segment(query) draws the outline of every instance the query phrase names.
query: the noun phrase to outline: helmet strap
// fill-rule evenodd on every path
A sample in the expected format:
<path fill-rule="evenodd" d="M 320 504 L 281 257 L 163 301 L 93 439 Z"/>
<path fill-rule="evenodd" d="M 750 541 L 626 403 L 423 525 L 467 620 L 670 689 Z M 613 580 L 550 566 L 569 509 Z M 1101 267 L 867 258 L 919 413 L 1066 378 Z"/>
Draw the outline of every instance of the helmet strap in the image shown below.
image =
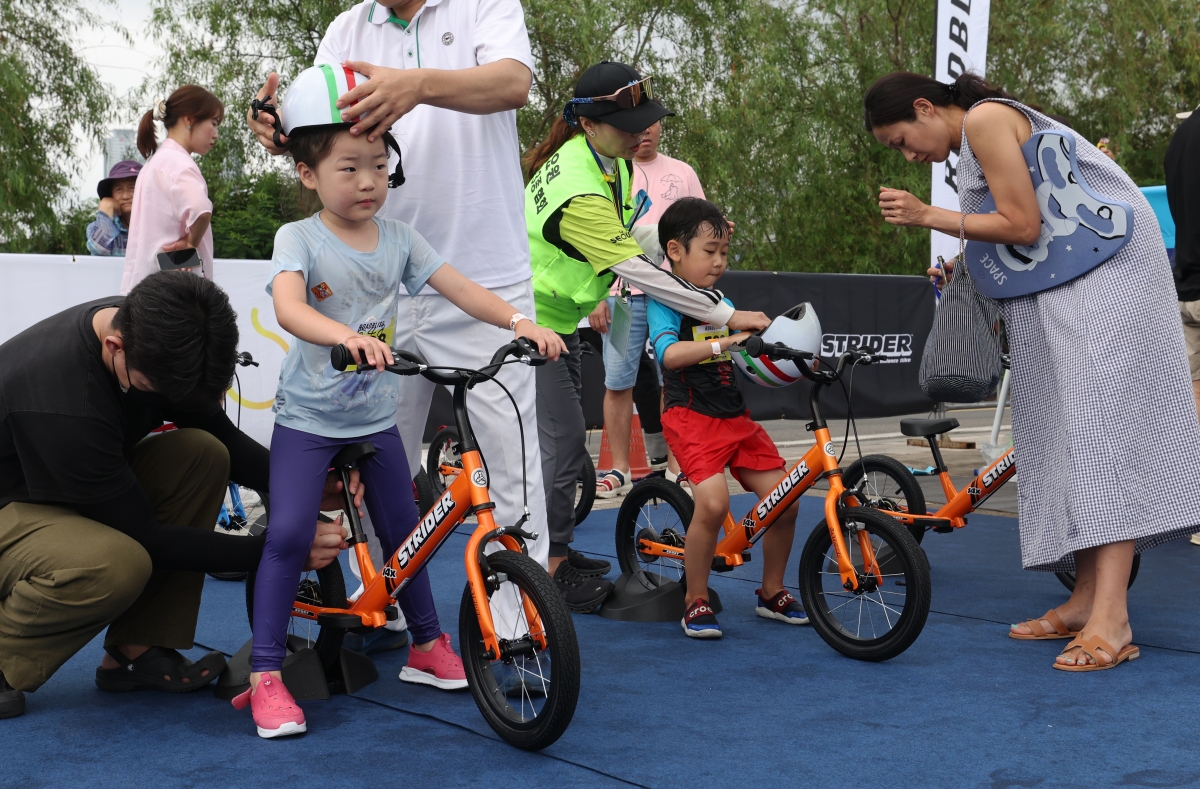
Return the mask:
<path fill-rule="evenodd" d="M 397 154 L 397 163 L 394 172 L 389 176 L 388 185 L 389 188 L 396 188 L 404 184 L 406 179 L 403 171 L 401 150 L 397 142 L 390 131 L 386 131 L 382 134 L 382 138 L 386 146 L 392 149 Z"/>
<path fill-rule="evenodd" d="M 282 125 L 277 108 L 271 103 L 272 97 L 268 95 L 261 99 L 252 99 L 251 104 L 252 116 L 254 120 L 258 120 L 259 112 L 264 111 L 270 113 L 273 119 L 273 125 L 274 131 L 272 137 L 274 144 L 280 148 L 285 147 L 281 140 L 281 135 L 283 130 Z"/>

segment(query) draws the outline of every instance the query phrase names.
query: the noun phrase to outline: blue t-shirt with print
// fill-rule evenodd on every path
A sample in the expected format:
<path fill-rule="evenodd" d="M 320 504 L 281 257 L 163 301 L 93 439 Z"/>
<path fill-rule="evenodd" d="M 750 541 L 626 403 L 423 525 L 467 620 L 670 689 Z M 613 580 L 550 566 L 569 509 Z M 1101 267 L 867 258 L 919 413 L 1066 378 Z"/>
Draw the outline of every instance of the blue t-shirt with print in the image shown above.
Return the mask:
<path fill-rule="evenodd" d="M 746 407 L 738 387 L 729 351 L 716 357 L 704 360 L 696 364 L 672 370 L 663 366 L 663 412 L 673 407 L 683 407 L 712 418 L 733 418 L 745 413 Z M 650 340 L 661 366 L 669 347 L 679 341 L 695 341 L 708 342 L 730 335 L 727 326 L 716 327 L 684 315 L 651 298 L 646 306 Z M 722 301 L 732 307 L 732 303 L 727 297 Z"/>
<path fill-rule="evenodd" d="M 275 276 L 284 271 L 297 271 L 305 277 L 308 304 L 323 315 L 346 325 L 358 333 L 374 335 L 392 347 L 395 337 L 396 307 L 401 284 L 409 295 L 416 295 L 434 272 L 445 262 L 415 230 L 401 221 L 373 218 L 379 230 L 379 243 L 373 252 L 358 252 L 343 242 L 321 221 L 319 214 L 281 227 L 275 237 L 269 293 Z M 330 362 L 330 349 L 294 338 L 282 365 L 274 407 L 277 424 L 324 437 L 341 438 L 364 436 L 394 426 L 400 385 L 396 375 L 371 369 L 360 373 L 335 371 Z"/>

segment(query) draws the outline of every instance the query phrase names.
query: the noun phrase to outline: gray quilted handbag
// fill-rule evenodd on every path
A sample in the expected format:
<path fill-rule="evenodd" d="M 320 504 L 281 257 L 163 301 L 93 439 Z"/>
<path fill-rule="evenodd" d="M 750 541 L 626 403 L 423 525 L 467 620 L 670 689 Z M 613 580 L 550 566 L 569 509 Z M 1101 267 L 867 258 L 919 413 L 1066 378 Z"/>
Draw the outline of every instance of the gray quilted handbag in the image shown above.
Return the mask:
<path fill-rule="evenodd" d="M 984 400 L 994 392 L 1002 376 L 1001 347 L 997 332 L 998 310 L 994 302 L 978 293 L 968 273 L 968 267 L 960 262 L 953 270 L 953 275 L 943 291 L 924 350 L 919 371 L 919 385 L 924 393 L 936 402 L 973 403 Z"/>

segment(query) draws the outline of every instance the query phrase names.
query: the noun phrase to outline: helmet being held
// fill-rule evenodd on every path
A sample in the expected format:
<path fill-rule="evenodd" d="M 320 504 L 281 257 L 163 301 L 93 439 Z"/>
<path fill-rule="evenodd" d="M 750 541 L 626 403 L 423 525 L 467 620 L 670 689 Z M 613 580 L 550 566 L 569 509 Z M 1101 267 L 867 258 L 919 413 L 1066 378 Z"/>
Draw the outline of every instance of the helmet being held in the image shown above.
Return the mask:
<path fill-rule="evenodd" d="M 346 68 L 324 64 L 305 69 L 293 80 L 277 108 L 271 104 L 271 96 L 251 100 L 252 116 L 257 119 L 260 111 L 269 112 L 274 118 L 274 143 L 280 147 L 287 147 L 281 143 L 281 135 L 290 136 L 301 130 L 323 127 L 338 127 L 349 128 L 362 118 L 344 119 L 336 104 L 339 97 L 368 80 L 367 76 Z M 396 188 L 405 182 L 402 166 L 400 148 L 389 130 L 381 135 L 386 145 L 394 151 L 397 157 L 396 169 L 389 177 L 389 188 Z"/>
<path fill-rule="evenodd" d="M 808 351 L 814 355 L 814 361 L 820 350 L 822 332 L 819 319 L 811 305 L 806 302 L 790 309 L 772 321 L 769 327 L 760 333 L 766 342 L 780 343 L 795 350 Z M 765 357 L 752 357 L 742 350 L 733 353 L 733 360 L 740 371 L 753 383 L 770 388 L 784 387 L 796 382 L 803 376 L 794 362 L 786 360 L 773 361 Z M 813 361 L 809 363 L 811 369 Z"/>

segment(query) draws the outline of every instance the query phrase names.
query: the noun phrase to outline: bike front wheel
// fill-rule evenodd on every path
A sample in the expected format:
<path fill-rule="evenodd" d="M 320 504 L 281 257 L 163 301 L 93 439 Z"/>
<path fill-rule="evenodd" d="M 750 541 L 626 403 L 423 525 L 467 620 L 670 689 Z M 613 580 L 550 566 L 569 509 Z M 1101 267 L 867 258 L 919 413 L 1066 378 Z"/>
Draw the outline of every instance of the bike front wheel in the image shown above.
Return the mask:
<path fill-rule="evenodd" d="M 931 601 L 931 586 L 928 561 L 912 536 L 901 524 L 881 512 L 868 508 L 847 508 L 840 517 L 839 528 L 858 578 L 858 591 L 844 589 L 829 530 L 824 520 L 813 530 L 803 549 L 799 569 L 799 585 L 804 606 L 814 627 L 823 640 L 843 655 L 864 661 L 883 661 L 899 655 L 915 641 L 926 623 Z M 865 569 L 857 532 L 861 530 L 867 531 L 879 569 L 879 577 Z"/>
<path fill-rule="evenodd" d="M 470 692 L 488 724 L 506 743 L 525 750 L 540 750 L 555 742 L 569 726 L 577 704 L 580 685 L 580 660 L 577 640 L 569 610 L 549 575 L 533 560 L 517 552 L 503 550 L 487 555 L 487 562 L 500 583 L 488 593 L 501 654 L 489 654 L 484 645 L 470 585 L 466 585 L 460 607 L 459 620 L 460 647 Z"/>

